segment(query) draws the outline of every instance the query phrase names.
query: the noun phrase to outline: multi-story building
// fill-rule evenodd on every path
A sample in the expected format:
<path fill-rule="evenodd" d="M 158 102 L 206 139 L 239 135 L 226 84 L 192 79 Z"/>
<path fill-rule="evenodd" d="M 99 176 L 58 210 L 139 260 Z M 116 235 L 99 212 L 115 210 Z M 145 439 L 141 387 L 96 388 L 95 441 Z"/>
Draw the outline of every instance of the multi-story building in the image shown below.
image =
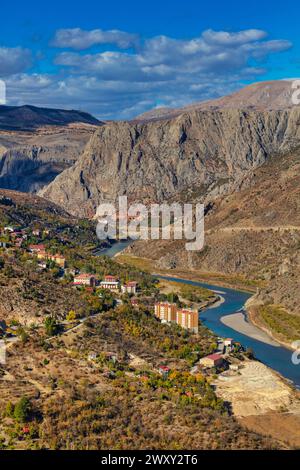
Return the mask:
<path fill-rule="evenodd" d="M 106 276 L 105 276 L 104 280 L 100 282 L 100 284 L 101 288 L 106 289 L 108 289 L 115 292 L 119 290 L 119 282 L 117 278 L 114 276 L 108 275 Z"/>
<path fill-rule="evenodd" d="M 136 294 L 137 284 L 137 282 L 133 281 L 131 281 L 121 286 L 121 289 L 122 293 L 127 293 Z"/>
<path fill-rule="evenodd" d="M 81 274 L 79 274 L 74 277 L 73 285 L 78 286 L 82 285 L 83 286 L 94 287 L 96 284 L 96 279 L 94 275 L 93 274 L 83 273 Z"/>
<path fill-rule="evenodd" d="M 176 303 L 164 302 L 159 302 L 155 304 L 155 316 L 161 320 L 161 321 L 168 322 L 176 322 L 176 317 L 177 307 Z"/>
<path fill-rule="evenodd" d="M 194 333 L 198 333 L 198 319 L 199 315 L 197 309 L 183 308 L 181 309 L 177 309 L 176 316 L 176 323 L 182 327 L 183 328 L 193 331 Z"/>
<path fill-rule="evenodd" d="M 52 254 L 44 250 L 39 250 L 41 251 L 36 251 L 34 252 L 39 260 L 43 260 L 52 261 L 62 268 L 65 268 L 66 264 L 66 260 L 63 255 L 59 254 Z"/>

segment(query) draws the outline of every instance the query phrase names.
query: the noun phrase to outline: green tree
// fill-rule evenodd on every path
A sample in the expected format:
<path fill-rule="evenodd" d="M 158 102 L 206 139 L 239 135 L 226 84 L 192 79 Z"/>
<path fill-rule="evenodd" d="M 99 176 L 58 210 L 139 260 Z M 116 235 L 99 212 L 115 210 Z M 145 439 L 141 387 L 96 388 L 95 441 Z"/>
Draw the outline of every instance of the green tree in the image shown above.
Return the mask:
<path fill-rule="evenodd" d="M 6 406 L 5 413 L 5 415 L 9 417 L 13 417 L 14 415 L 14 408 L 15 408 L 12 402 L 8 402 Z"/>
<path fill-rule="evenodd" d="M 30 400 L 26 397 L 22 397 L 16 404 L 14 410 L 14 418 L 19 422 L 23 423 L 29 420 L 31 409 L 31 405 Z"/>
<path fill-rule="evenodd" d="M 49 336 L 53 336 L 57 334 L 59 329 L 56 321 L 54 317 L 48 316 L 45 320 L 44 324 L 45 326 L 46 334 Z"/>

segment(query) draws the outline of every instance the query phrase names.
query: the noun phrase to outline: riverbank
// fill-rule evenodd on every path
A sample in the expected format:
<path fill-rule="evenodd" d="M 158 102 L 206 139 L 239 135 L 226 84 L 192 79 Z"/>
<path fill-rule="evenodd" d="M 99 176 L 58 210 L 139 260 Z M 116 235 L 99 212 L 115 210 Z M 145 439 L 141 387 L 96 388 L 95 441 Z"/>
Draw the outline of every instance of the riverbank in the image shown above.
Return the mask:
<path fill-rule="evenodd" d="M 186 271 L 174 269 L 175 270 L 157 270 L 155 261 L 148 258 L 141 258 L 127 253 L 123 250 L 114 256 L 119 263 L 127 263 L 149 272 L 155 276 L 170 276 L 177 279 L 186 279 L 192 281 L 207 283 L 211 283 L 222 288 L 233 289 L 242 292 L 254 294 L 246 303 L 248 322 L 244 321 L 239 315 L 226 320 L 226 325 L 231 328 L 247 336 L 270 345 L 276 346 L 280 345 L 292 351 L 291 343 L 285 342 L 260 322 L 255 307 L 252 307 L 251 303 L 255 296 L 257 289 L 253 286 L 246 286 L 239 281 L 235 283 L 232 278 L 230 283 L 224 279 L 220 280 L 220 275 L 212 275 L 208 273 L 202 273 L 192 270 Z"/>
<path fill-rule="evenodd" d="M 213 284 L 222 288 L 226 288 L 238 290 L 242 292 L 252 293 L 256 293 L 257 289 L 256 285 L 245 279 L 241 280 L 237 276 L 223 275 L 220 273 L 208 273 L 190 269 L 188 271 L 176 268 L 171 270 L 159 268 L 156 264 L 155 260 L 140 257 L 127 253 L 125 249 L 114 255 L 115 260 L 121 264 L 129 264 L 154 275 L 171 276 L 174 278 L 182 278 L 194 281 L 205 283 Z"/>
<path fill-rule="evenodd" d="M 233 413 L 241 424 L 251 430 L 266 435 L 271 436 L 293 448 L 299 448 L 300 444 L 300 407 L 299 392 L 295 391 L 281 376 L 265 365 L 257 361 L 249 360 L 240 363 L 240 367 L 238 372 L 227 371 L 219 375 L 213 383 L 217 395 L 231 405 Z"/>
<path fill-rule="evenodd" d="M 300 387 L 299 369 L 292 364 L 289 350 L 281 347 L 277 341 L 260 328 L 253 324 L 250 315 L 246 317 L 240 311 L 249 300 L 254 298 L 252 290 L 230 286 L 219 283 L 213 282 L 213 285 L 207 285 L 206 277 L 204 287 L 212 290 L 220 296 L 220 300 L 200 312 L 201 321 L 212 331 L 220 337 L 231 337 L 245 346 L 252 348 L 258 360 L 248 360 L 239 362 L 239 371 L 229 370 L 219 375 L 213 383 L 217 395 L 228 403 L 237 419 L 242 425 L 256 432 L 275 438 L 288 448 L 298 448 L 300 444 L 300 404 L 299 393 L 295 386 Z M 148 260 L 147 270 L 155 275 L 163 275 L 176 282 L 189 282 L 193 285 L 202 284 L 205 279 L 191 271 L 187 272 L 154 270 L 152 265 Z M 140 266 L 140 260 L 136 259 L 134 264 L 138 263 L 140 268 L 145 268 L 145 259 Z M 248 329 L 244 330 L 247 323 Z"/>
<path fill-rule="evenodd" d="M 255 339 L 264 343 L 275 347 L 279 347 L 279 343 L 276 341 L 265 332 L 246 320 L 244 313 L 239 312 L 221 317 L 221 322 L 232 329 L 249 337 Z"/>
<path fill-rule="evenodd" d="M 245 306 L 247 313 L 248 317 L 253 325 L 257 328 L 259 329 L 270 337 L 279 344 L 284 347 L 292 351 L 296 350 L 297 349 L 293 347 L 291 342 L 283 341 L 278 335 L 268 328 L 263 324 L 259 317 L 258 309 L 260 305 L 261 304 L 255 303 L 255 298 L 251 298 L 246 302 Z"/>

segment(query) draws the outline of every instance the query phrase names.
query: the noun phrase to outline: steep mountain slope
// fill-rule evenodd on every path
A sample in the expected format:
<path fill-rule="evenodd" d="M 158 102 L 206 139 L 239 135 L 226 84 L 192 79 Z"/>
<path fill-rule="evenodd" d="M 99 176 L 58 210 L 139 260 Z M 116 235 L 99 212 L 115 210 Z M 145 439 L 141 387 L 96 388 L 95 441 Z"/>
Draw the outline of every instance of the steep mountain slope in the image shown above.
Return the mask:
<path fill-rule="evenodd" d="M 279 80 L 277 81 L 271 81 L 254 83 L 242 89 L 227 96 L 202 102 L 198 102 L 184 107 L 175 109 L 164 107 L 151 110 L 140 115 L 135 118 L 138 121 L 144 121 L 156 119 L 165 119 L 176 116 L 185 112 L 198 109 L 253 109 L 264 110 L 293 108 L 292 95 L 294 91 L 292 88 L 293 80 Z"/>
<path fill-rule="evenodd" d="M 18 131 L 0 131 L 0 187 L 10 189 L 28 192 L 35 192 L 46 184 L 50 183 L 59 173 L 75 163 L 96 128 L 94 125 L 77 123 L 64 126 L 47 126 L 30 132 Z"/>
<path fill-rule="evenodd" d="M 169 120 L 151 121 L 143 123 L 125 122 L 113 122 L 101 127 L 95 132 L 82 155 L 73 166 L 62 173 L 40 193 L 45 197 L 61 205 L 74 214 L 82 216 L 94 216 L 97 205 L 102 201 L 114 201 L 119 195 L 127 194 L 130 200 L 147 202 L 167 200 L 179 193 L 186 193 L 187 197 L 198 195 L 199 199 L 207 201 L 232 190 L 249 171 L 261 165 L 272 155 L 285 152 L 299 145 L 300 132 L 299 128 L 300 108 L 294 108 L 290 110 L 264 112 L 253 110 L 246 111 L 236 110 L 191 111 Z"/>
<path fill-rule="evenodd" d="M 213 208 L 205 219 L 205 248 L 200 252 L 186 252 L 183 241 L 160 241 L 138 242 L 134 245 L 133 254 L 153 259 L 158 267 L 195 270 L 215 276 L 222 274 L 225 281 L 234 278 L 252 280 L 253 286 L 260 286 L 258 299 L 264 303 L 279 304 L 295 315 L 300 315 L 300 295 L 299 291 L 300 261 L 300 149 L 284 155 L 273 158 L 260 168 L 253 171 L 241 182 L 239 191 L 215 200 Z"/>
<path fill-rule="evenodd" d="M 81 153 L 94 130 L 102 123 L 92 116 L 81 111 L 40 108 L 32 106 L 0 106 L 0 187 L 10 189 L 29 192 L 34 192 L 50 182 L 61 172 L 73 164 Z"/>

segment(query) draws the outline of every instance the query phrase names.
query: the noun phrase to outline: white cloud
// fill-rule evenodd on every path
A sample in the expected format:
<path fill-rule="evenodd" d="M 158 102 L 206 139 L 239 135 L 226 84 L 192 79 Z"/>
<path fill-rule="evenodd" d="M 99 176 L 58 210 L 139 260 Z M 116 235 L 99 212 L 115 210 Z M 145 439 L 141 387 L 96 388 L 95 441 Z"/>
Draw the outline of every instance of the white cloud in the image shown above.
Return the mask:
<path fill-rule="evenodd" d="M 203 32 L 202 37 L 206 43 L 222 45 L 223 46 L 233 46 L 240 45 L 251 42 L 256 41 L 263 39 L 268 35 L 264 30 L 251 29 L 238 32 L 234 32 L 216 31 L 210 29 Z"/>
<path fill-rule="evenodd" d="M 21 72 L 29 68 L 31 64 L 31 53 L 28 49 L 24 49 L 20 47 L 12 48 L 0 47 L 0 77 L 2 77 L 13 74 Z"/>
<path fill-rule="evenodd" d="M 188 40 L 176 39 L 165 36 L 158 36 L 144 40 L 132 50 L 124 50 L 125 46 L 133 45 L 134 38 L 126 37 L 127 33 L 96 30 L 88 32 L 75 28 L 56 35 L 56 43 L 67 48 L 82 49 L 103 41 L 109 41 L 121 49 L 112 51 L 106 47 L 104 52 L 80 52 L 64 50 L 55 57 L 55 74 L 27 74 L 14 72 L 7 80 L 7 96 L 10 104 L 18 104 L 29 103 L 42 106 L 74 108 L 84 109 L 103 119 L 121 118 L 127 119 L 154 107 L 161 106 L 177 107 L 194 102 L 221 96 L 241 87 L 243 80 L 255 80 L 267 71 L 267 58 L 271 55 L 288 49 L 292 45 L 286 40 L 268 40 L 266 32 L 254 29 L 236 32 L 217 32 L 210 30 L 205 31 L 198 37 Z M 106 35 L 113 32 L 113 36 Z"/>
<path fill-rule="evenodd" d="M 95 45 L 106 44 L 113 44 L 122 49 L 125 49 L 136 46 L 138 42 L 138 37 L 137 35 L 117 30 L 112 30 L 104 31 L 100 29 L 96 29 L 88 31 L 83 30 L 79 28 L 75 28 L 71 29 L 61 29 L 57 31 L 51 45 L 61 48 L 71 48 L 77 50 L 82 50 L 87 49 Z"/>
<path fill-rule="evenodd" d="M 73 72 L 90 72 L 105 80 L 117 80 L 121 75 L 123 80 L 134 80 L 138 81 L 153 80 L 161 80 L 169 78 L 176 80 L 178 75 L 194 75 L 198 73 L 219 73 L 224 74 L 245 68 L 249 68 L 248 62 L 252 59 L 261 60 L 267 58 L 269 54 L 286 50 L 292 46 L 290 42 L 282 40 L 271 41 L 261 40 L 267 36 L 265 32 L 258 30 L 248 30 L 235 33 L 219 32 L 207 30 L 200 37 L 185 41 L 162 36 L 155 37 L 147 40 L 140 47 L 137 52 L 132 53 L 117 51 L 106 51 L 101 53 L 87 54 L 81 54 L 73 52 L 63 52 L 56 57 L 56 64 L 73 67 Z"/>

